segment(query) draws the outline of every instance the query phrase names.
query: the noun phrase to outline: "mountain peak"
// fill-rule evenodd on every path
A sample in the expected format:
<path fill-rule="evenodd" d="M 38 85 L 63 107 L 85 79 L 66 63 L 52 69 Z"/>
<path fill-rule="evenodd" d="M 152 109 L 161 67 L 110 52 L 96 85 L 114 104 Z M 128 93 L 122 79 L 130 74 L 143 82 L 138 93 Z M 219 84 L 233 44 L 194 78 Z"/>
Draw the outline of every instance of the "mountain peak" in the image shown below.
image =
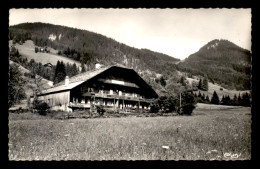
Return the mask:
<path fill-rule="evenodd" d="M 232 42 L 228 41 L 230 40 L 222 39 L 215 39 L 211 41 L 207 43 L 207 44 L 200 48 L 200 50 L 209 50 L 213 49 L 218 50 L 233 50 L 244 51 L 246 50 L 242 48 Z"/>
<path fill-rule="evenodd" d="M 246 50 L 227 40 L 220 40 L 216 39 L 209 42 L 205 45 L 197 52 L 191 55 L 182 62 L 178 64 L 180 69 L 191 73 L 195 75 L 200 75 L 207 74 L 210 80 L 222 84 L 228 86 L 232 86 L 238 90 L 246 89 L 250 89 L 250 75 L 251 59 L 251 55 L 250 51 Z"/>

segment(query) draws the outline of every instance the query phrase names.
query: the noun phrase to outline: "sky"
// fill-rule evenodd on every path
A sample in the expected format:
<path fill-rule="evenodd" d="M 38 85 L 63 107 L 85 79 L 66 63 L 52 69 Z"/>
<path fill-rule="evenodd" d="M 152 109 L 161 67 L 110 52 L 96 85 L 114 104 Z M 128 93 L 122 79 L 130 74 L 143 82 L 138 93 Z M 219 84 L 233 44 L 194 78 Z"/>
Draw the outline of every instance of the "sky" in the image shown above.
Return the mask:
<path fill-rule="evenodd" d="M 39 22 L 48 23 L 82 29 L 101 34 L 132 47 L 139 48 L 145 48 L 171 56 L 182 60 L 186 58 L 190 55 L 198 51 L 202 46 L 215 39 L 225 39 L 230 41 L 245 49 L 251 50 L 251 9 L 168 9 L 104 9 L 100 8 L 92 9 L 43 9 L 9 9 L 9 25 L 14 25 L 27 22 Z"/>

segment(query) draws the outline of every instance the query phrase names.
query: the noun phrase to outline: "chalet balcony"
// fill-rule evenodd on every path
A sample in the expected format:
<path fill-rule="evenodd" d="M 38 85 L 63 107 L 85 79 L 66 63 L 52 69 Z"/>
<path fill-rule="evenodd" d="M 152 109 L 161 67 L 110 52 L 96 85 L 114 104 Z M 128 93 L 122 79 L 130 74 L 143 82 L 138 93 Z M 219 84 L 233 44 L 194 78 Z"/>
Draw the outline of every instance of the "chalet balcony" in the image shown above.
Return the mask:
<path fill-rule="evenodd" d="M 150 102 L 149 99 L 146 99 L 141 96 L 130 96 L 115 94 L 111 94 L 99 93 L 95 93 L 94 97 L 95 96 L 97 98 L 102 98 L 115 99 L 113 98 L 122 100 L 137 101 Z"/>
<path fill-rule="evenodd" d="M 69 107 L 71 107 L 74 108 L 72 107 L 79 108 L 89 108 L 92 106 L 88 103 L 76 103 L 70 102 L 69 105 Z"/>
<path fill-rule="evenodd" d="M 116 109 L 114 108 L 118 109 L 131 110 L 143 109 L 146 110 L 150 110 L 150 107 L 146 106 L 142 107 L 143 106 L 139 106 L 139 109 L 137 105 L 132 106 L 134 105 L 128 105 L 124 106 L 124 107 L 123 109 L 122 104 L 118 105 L 114 104 L 116 105 L 112 104 L 102 104 L 105 108 L 109 108 Z M 91 107 L 92 106 L 88 103 L 76 103 L 70 102 L 69 105 L 70 108 L 75 109 L 90 109 Z M 95 106 L 100 105 L 102 105 L 99 103 L 95 103 Z"/>

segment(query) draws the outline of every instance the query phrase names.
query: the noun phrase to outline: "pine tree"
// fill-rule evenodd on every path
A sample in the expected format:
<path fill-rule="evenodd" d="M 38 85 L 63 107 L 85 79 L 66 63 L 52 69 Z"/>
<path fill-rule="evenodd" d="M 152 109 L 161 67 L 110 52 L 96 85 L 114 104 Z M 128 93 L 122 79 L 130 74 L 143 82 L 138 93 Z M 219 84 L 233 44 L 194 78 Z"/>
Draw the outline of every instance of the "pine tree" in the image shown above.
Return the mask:
<path fill-rule="evenodd" d="M 65 67 L 66 69 L 66 76 L 67 74 L 70 78 L 72 73 L 71 67 L 69 63 L 67 63 Z"/>
<path fill-rule="evenodd" d="M 85 72 L 86 70 L 83 62 L 81 62 L 81 73 Z"/>
<path fill-rule="evenodd" d="M 75 62 L 72 66 L 72 76 L 74 76 L 78 74 L 78 70 L 76 65 Z"/>
<path fill-rule="evenodd" d="M 180 82 L 183 86 L 186 86 L 185 79 L 185 78 L 186 77 L 182 76 L 181 75 Z"/>
<path fill-rule="evenodd" d="M 202 97 L 202 101 L 205 101 L 205 94 L 203 92 L 201 99 Z"/>
<path fill-rule="evenodd" d="M 56 65 L 55 68 L 53 79 L 54 85 L 57 81 L 56 78 L 60 68 L 60 61 L 58 60 Z"/>
<path fill-rule="evenodd" d="M 202 96 L 200 92 L 200 90 L 198 96 L 200 99 Z"/>
<path fill-rule="evenodd" d="M 226 105 L 231 105 L 231 100 L 228 94 L 226 97 Z"/>
<path fill-rule="evenodd" d="M 242 100 L 239 92 L 238 101 L 238 105 L 241 106 L 242 106 Z"/>
<path fill-rule="evenodd" d="M 251 106 L 250 101 L 250 97 L 248 93 L 247 92 L 243 94 L 242 97 L 241 103 L 243 103 L 240 105 L 244 106 L 249 107 Z"/>
<path fill-rule="evenodd" d="M 220 103 L 221 105 L 225 105 L 225 95 L 223 95 L 221 100 Z"/>
<path fill-rule="evenodd" d="M 208 79 L 207 75 L 204 75 L 204 76 L 201 86 L 202 84 L 201 88 L 206 91 L 208 91 Z"/>
<path fill-rule="evenodd" d="M 200 89 L 201 91 L 202 87 L 202 82 L 200 78 L 198 85 L 198 89 Z"/>
<path fill-rule="evenodd" d="M 166 86 L 166 82 L 163 76 L 162 75 L 160 79 L 160 83 L 164 88 Z"/>
<path fill-rule="evenodd" d="M 17 48 L 15 55 L 16 57 L 20 57 L 20 54 L 18 49 Z"/>
<path fill-rule="evenodd" d="M 238 99 L 235 93 L 233 100 L 232 101 L 232 105 L 237 106 L 238 104 Z"/>
<path fill-rule="evenodd" d="M 67 55 L 71 55 L 71 51 L 69 47 L 68 47 L 67 51 Z"/>
<path fill-rule="evenodd" d="M 211 99 L 211 103 L 214 104 L 219 104 L 219 98 L 216 92 L 215 90 Z"/>
<path fill-rule="evenodd" d="M 65 66 L 62 60 L 60 63 L 58 60 L 56 67 L 54 77 L 54 81 L 53 79 L 54 84 L 56 84 L 64 80 L 66 76 L 66 71 Z"/>
<path fill-rule="evenodd" d="M 205 101 L 206 99 L 207 104 L 208 103 L 210 102 L 209 97 L 207 94 Z"/>

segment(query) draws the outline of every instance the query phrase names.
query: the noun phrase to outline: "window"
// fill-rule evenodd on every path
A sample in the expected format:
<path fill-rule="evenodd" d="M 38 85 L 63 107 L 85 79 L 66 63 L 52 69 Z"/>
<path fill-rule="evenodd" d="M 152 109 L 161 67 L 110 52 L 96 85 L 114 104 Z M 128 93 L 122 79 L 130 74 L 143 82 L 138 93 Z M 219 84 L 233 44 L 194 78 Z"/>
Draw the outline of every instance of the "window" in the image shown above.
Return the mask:
<path fill-rule="evenodd" d="M 110 90 L 110 93 L 108 94 L 112 95 L 113 94 L 113 90 Z"/>

